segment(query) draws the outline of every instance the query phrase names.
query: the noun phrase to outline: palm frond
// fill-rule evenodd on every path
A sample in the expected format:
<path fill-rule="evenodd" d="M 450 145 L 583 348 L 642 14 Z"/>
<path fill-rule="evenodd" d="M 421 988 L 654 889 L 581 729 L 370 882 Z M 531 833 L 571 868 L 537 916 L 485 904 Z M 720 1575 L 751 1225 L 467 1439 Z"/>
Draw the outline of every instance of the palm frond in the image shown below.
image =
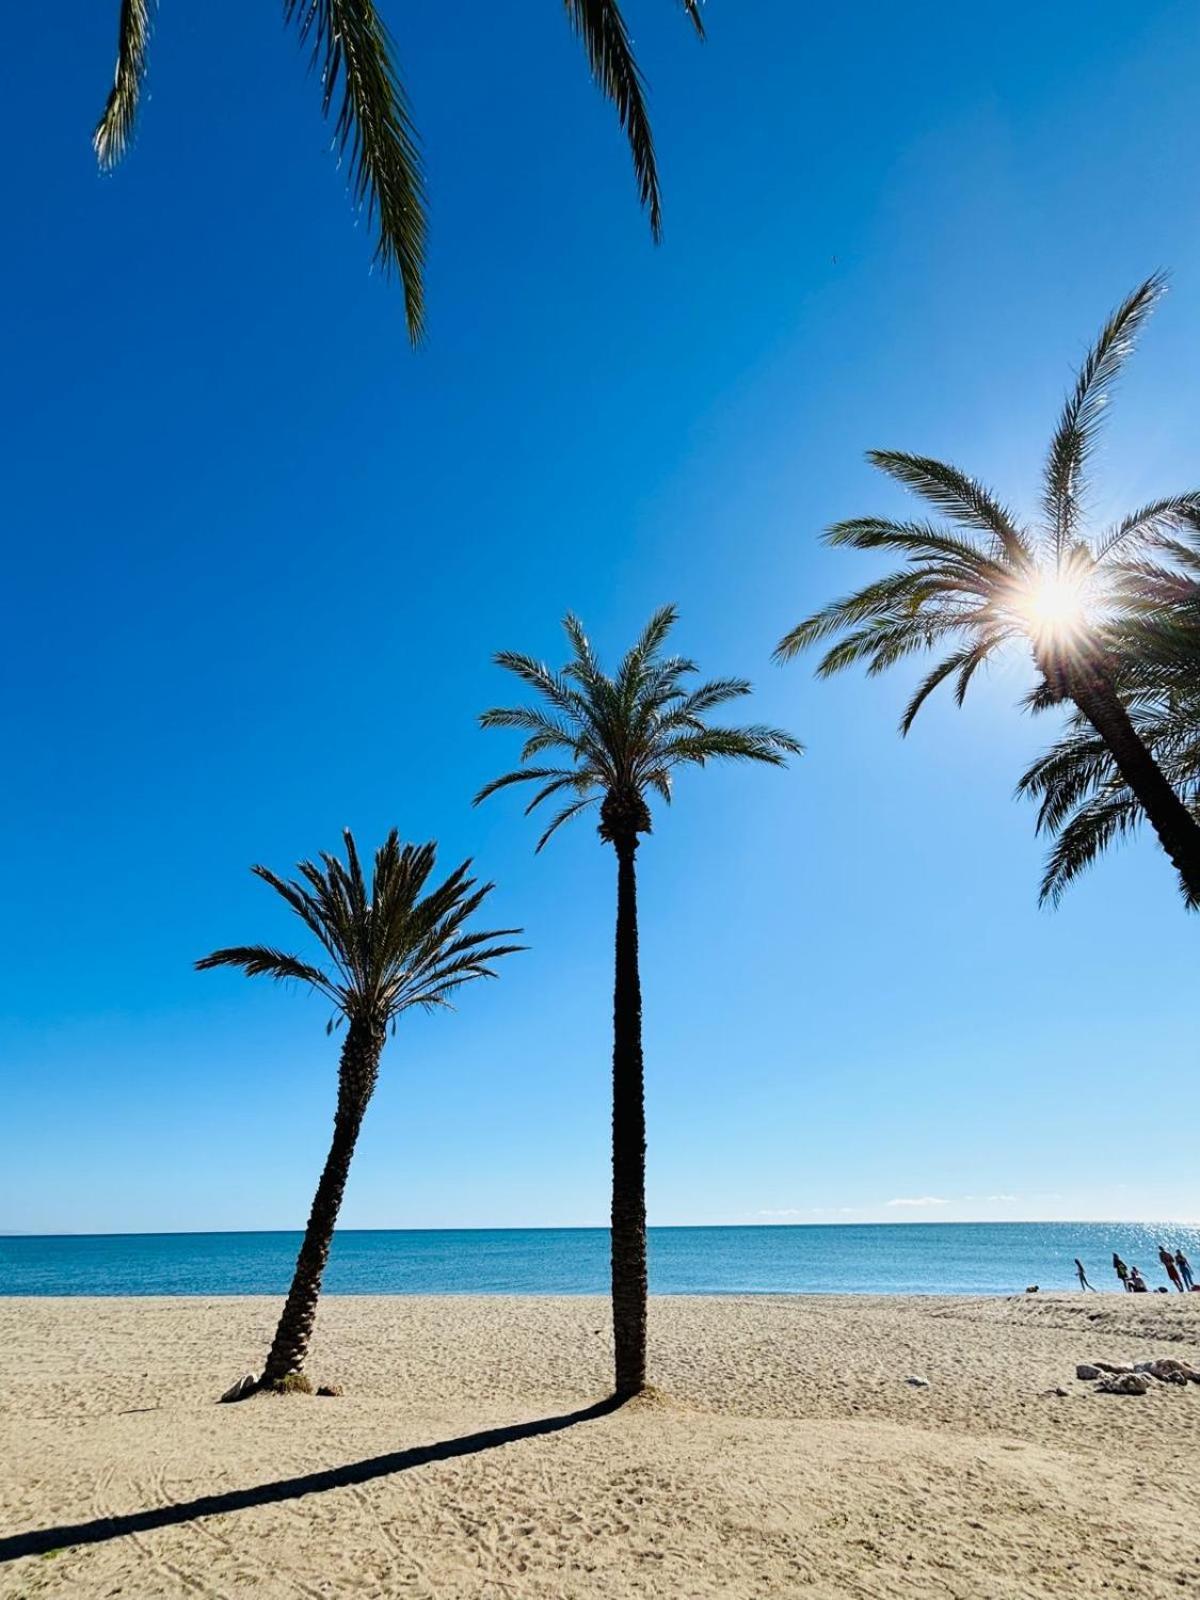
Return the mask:
<path fill-rule="evenodd" d="M 598 802 L 599 796 L 594 795 L 574 801 L 557 813 L 549 825 L 538 838 L 535 847 L 535 853 L 540 853 L 547 842 L 560 827 Z"/>
<path fill-rule="evenodd" d="M 728 728 L 707 726 L 700 732 L 679 735 L 667 741 L 661 753 L 662 762 L 668 766 L 690 763 L 702 765 L 713 759 L 751 760 L 777 766 L 785 766 L 789 757 L 803 755 L 804 746 L 792 736 L 781 730 L 763 726 Z"/>
<path fill-rule="evenodd" d="M 517 769 L 503 775 L 484 785 L 473 798 L 473 805 L 477 805 L 494 794 L 516 783 L 550 780 L 570 777 L 576 775 L 566 769 L 535 767 Z"/>
<path fill-rule="evenodd" d="M 121 0 L 119 17 L 117 57 L 113 85 L 93 134 L 93 144 L 100 167 L 106 171 L 116 165 L 126 152 L 132 135 L 145 76 L 150 28 L 150 0 Z"/>
<path fill-rule="evenodd" d="M 424 270 L 426 243 L 425 186 L 420 154 L 405 92 L 395 68 L 390 37 L 371 0 L 284 0 L 285 21 L 297 23 L 302 41 L 312 40 L 314 65 L 320 70 L 324 115 L 329 116 L 335 99 L 334 136 L 339 155 L 349 154 L 351 192 L 357 206 L 366 205 L 369 216 L 378 222 L 375 258 L 385 271 L 398 270 L 403 290 L 409 335 L 416 344 L 424 329 Z"/>
<path fill-rule="evenodd" d="M 833 546 L 848 546 L 859 549 L 897 549 L 919 560 L 948 561 L 965 572 L 983 575 L 1010 576 L 1001 561 L 971 541 L 935 524 L 914 521 L 902 522 L 876 517 L 846 519 L 829 527 L 824 541 Z"/>
<path fill-rule="evenodd" d="M 967 526 L 991 534 L 1008 558 L 1018 565 L 1031 563 L 1033 554 L 1025 534 L 1010 511 L 984 486 L 955 467 L 929 457 L 894 451 L 870 450 L 866 456 L 871 463 L 920 496 L 941 513 Z"/>
<path fill-rule="evenodd" d="M 581 797 L 586 797 L 597 787 L 589 773 L 567 772 L 559 775 L 547 782 L 525 806 L 525 815 L 529 815 L 547 799 L 561 793 L 567 789 L 572 789 Z"/>
<path fill-rule="evenodd" d="M 322 908 L 303 886 L 293 881 L 282 879 L 265 866 L 257 864 L 250 870 L 278 893 L 318 939 L 332 958 L 340 971 L 344 972 L 347 955 L 337 931 L 330 927 Z"/>
<path fill-rule="evenodd" d="M 1139 809 L 1129 794 L 1107 794 L 1095 798 L 1082 805 L 1060 833 L 1048 857 L 1039 892 L 1039 903 L 1058 906 L 1067 889 L 1115 840 L 1136 831 L 1140 815 Z"/>
<path fill-rule="evenodd" d="M 648 211 L 652 234 L 656 241 L 661 237 L 662 225 L 661 201 L 653 138 L 645 98 L 645 87 L 624 19 L 615 0 L 564 0 L 567 15 L 584 45 L 594 79 L 614 105 L 629 144 L 641 202 Z"/>
<path fill-rule="evenodd" d="M 680 0 L 682 7 L 693 26 L 697 35 L 702 41 L 705 37 L 705 28 L 700 7 L 700 0 Z"/>
<path fill-rule="evenodd" d="M 805 648 L 850 626 L 880 619 L 896 623 L 908 622 L 919 629 L 927 616 L 943 617 L 950 608 L 975 602 L 987 592 L 987 586 L 972 574 L 950 569 L 943 572 L 923 564 L 886 577 L 833 602 L 800 623 L 783 638 L 774 651 L 774 660 L 787 661 Z"/>
<path fill-rule="evenodd" d="M 1148 540 L 1161 542 L 1165 535 L 1184 529 L 1200 533 L 1200 491 L 1190 491 L 1184 494 L 1160 498 L 1127 515 L 1101 535 L 1097 544 L 1096 555 L 1098 560 L 1104 560 L 1119 548 L 1141 544 Z"/>
<path fill-rule="evenodd" d="M 323 971 L 293 955 L 268 946 L 238 946 L 220 949 L 195 962 L 195 970 L 207 970 L 227 966 L 237 967 L 250 977 L 267 976 L 276 981 L 295 980 L 305 983 L 332 998 L 337 998 L 337 987 Z"/>
<path fill-rule="evenodd" d="M 1144 818 L 1141 807 L 1123 778 L 1105 742 L 1081 712 L 1075 712 L 1055 744 L 1037 757 L 1017 784 L 1017 795 L 1038 801 L 1037 832 L 1056 836 L 1042 885 L 1042 900 L 1057 904 L 1068 885 L 1117 840 L 1133 832 Z M 1197 654 L 1188 665 L 1160 672 L 1133 658 L 1124 661 L 1116 684 L 1138 735 L 1162 773 L 1195 817 L 1200 821 L 1200 658 Z"/>
<path fill-rule="evenodd" d="M 907 704 L 900 725 L 900 732 L 905 736 L 910 732 L 918 713 L 931 694 L 949 677 L 965 668 L 970 663 L 975 647 L 969 646 L 953 652 L 937 664 L 921 682 Z"/>
<path fill-rule="evenodd" d="M 1084 489 L 1083 475 L 1105 413 L 1108 392 L 1132 350 L 1138 334 L 1166 287 L 1166 277 L 1160 273 L 1147 279 L 1125 299 L 1108 320 L 1085 359 L 1054 434 L 1044 472 L 1043 507 L 1055 564 L 1078 535 L 1078 520 Z"/>

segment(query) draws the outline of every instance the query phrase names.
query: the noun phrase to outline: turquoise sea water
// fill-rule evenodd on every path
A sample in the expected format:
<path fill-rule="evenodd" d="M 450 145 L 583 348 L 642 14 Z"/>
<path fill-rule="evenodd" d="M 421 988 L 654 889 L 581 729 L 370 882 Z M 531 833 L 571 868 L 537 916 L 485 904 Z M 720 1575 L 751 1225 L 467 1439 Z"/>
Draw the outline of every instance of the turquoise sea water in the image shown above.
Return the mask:
<path fill-rule="evenodd" d="M 1200 1280 L 1200 1228 L 1181 1225 L 1083 1222 L 655 1228 L 650 1230 L 651 1290 L 658 1293 L 816 1292 L 1010 1294 L 1036 1283 L 1043 1290 L 1076 1289 L 1073 1258 L 1079 1255 L 1098 1289 L 1119 1288 L 1111 1267 L 1112 1251 L 1140 1267 L 1152 1288 L 1167 1283 L 1156 1254 L 1159 1241 L 1185 1250 Z M 300 1239 L 299 1232 L 0 1237 L 0 1295 L 63 1295 L 280 1294 L 286 1292 Z M 330 1293 L 601 1293 L 607 1290 L 608 1236 L 604 1229 L 338 1231 L 323 1286 Z"/>

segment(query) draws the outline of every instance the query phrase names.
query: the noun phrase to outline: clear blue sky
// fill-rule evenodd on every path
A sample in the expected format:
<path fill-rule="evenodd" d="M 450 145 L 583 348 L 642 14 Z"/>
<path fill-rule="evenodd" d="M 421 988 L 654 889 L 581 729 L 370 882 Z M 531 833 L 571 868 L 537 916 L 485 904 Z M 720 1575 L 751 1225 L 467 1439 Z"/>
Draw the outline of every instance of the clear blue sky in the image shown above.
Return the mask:
<path fill-rule="evenodd" d="M 613 118 L 591 86 L 559 6 L 388 6 L 426 146 L 433 201 L 429 344 L 409 351 L 398 290 L 370 273 L 367 223 L 355 224 L 300 53 L 271 6 L 163 4 L 137 146 L 116 176 L 97 177 L 87 139 L 111 71 L 116 3 L 30 9 L 5 88 L 2 446 L 5 916 L 0 927 L 0 1229 L 47 1231 L 301 1226 L 329 1132 L 336 1056 L 318 999 L 189 965 L 214 945 L 301 933 L 248 870 L 335 846 L 344 823 L 369 843 L 392 824 L 497 879 L 496 917 L 525 925 L 532 950 L 448 1016 L 406 1022 L 388 1049 L 342 1214 L 346 1226 L 581 1224 L 605 1220 L 613 862 L 585 825 L 538 857 L 516 802 L 470 811 L 473 790 L 515 758 L 515 744 L 472 720 L 508 691 L 489 654 L 505 646 L 558 657 L 560 614 L 575 607 L 610 655 L 663 600 L 681 605 L 679 644 L 715 673 L 746 672 L 759 684 L 756 713 L 794 728 L 810 749 L 796 771 L 687 776 L 641 857 L 652 1222 L 991 1217 L 1200 1217 L 1192 1123 L 1198 932 L 1149 840 L 1111 857 L 1052 915 L 1035 908 L 1042 847 L 1011 785 L 1052 726 L 1020 719 L 1021 664 L 992 673 L 964 712 L 936 703 L 906 743 L 894 733 L 907 679 L 813 681 L 810 663 L 772 667 L 771 646 L 802 614 L 872 571 L 870 558 L 823 550 L 817 534 L 831 519 L 904 504 L 861 460 L 868 445 L 940 452 L 1033 506 L 1037 466 L 1072 365 L 1110 306 L 1156 266 L 1175 277 L 1116 408 L 1099 480 L 1098 512 L 1200 480 L 1200 146 L 1194 122 L 1200 19 L 1186 0 L 838 7 L 711 0 L 703 49 L 668 0 L 628 0 L 653 98 L 666 201 L 666 243 L 652 248 Z"/>

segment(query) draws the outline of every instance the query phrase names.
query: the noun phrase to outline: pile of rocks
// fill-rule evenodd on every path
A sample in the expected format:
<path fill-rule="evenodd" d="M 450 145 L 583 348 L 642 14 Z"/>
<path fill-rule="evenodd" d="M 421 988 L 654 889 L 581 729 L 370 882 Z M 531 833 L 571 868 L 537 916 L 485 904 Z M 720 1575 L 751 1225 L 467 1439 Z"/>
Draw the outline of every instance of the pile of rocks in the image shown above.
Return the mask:
<path fill-rule="evenodd" d="M 1185 1386 L 1189 1381 L 1200 1385 L 1200 1368 L 1175 1358 L 1161 1358 L 1138 1363 L 1118 1364 L 1098 1360 L 1079 1364 L 1076 1369 L 1076 1378 L 1083 1381 L 1100 1380 L 1096 1384 L 1096 1392 L 1129 1395 L 1145 1395 L 1155 1382 Z"/>

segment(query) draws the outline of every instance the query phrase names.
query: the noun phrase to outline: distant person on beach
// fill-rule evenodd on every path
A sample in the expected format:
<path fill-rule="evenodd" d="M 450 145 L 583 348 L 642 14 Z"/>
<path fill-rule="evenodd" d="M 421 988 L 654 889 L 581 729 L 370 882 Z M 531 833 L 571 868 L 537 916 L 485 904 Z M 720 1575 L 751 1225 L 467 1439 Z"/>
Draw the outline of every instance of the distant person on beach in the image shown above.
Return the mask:
<path fill-rule="evenodd" d="M 1175 1254 L 1175 1261 L 1184 1284 L 1189 1292 L 1195 1287 L 1189 1261 L 1180 1248 Z"/>
<path fill-rule="evenodd" d="M 1125 1292 L 1129 1292 L 1129 1270 L 1127 1266 L 1115 1251 L 1112 1258 L 1113 1268 L 1120 1281 Z"/>
<path fill-rule="evenodd" d="M 1173 1256 L 1165 1247 L 1159 1246 L 1159 1258 L 1170 1281 L 1179 1292 L 1184 1292 L 1183 1284 Z"/>
<path fill-rule="evenodd" d="M 1148 1286 L 1138 1267 L 1135 1265 L 1130 1268 L 1130 1291 L 1136 1293 L 1143 1293 L 1148 1292 Z"/>
<path fill-rule="evenodd" d="M 1079 1258 L 1075 1258 L 1075 1266 L 1081 1289 L 1085 1291 L 1098 1292 L 1090 1283 L 1087 1278 L 1085 1269 Z"/>

